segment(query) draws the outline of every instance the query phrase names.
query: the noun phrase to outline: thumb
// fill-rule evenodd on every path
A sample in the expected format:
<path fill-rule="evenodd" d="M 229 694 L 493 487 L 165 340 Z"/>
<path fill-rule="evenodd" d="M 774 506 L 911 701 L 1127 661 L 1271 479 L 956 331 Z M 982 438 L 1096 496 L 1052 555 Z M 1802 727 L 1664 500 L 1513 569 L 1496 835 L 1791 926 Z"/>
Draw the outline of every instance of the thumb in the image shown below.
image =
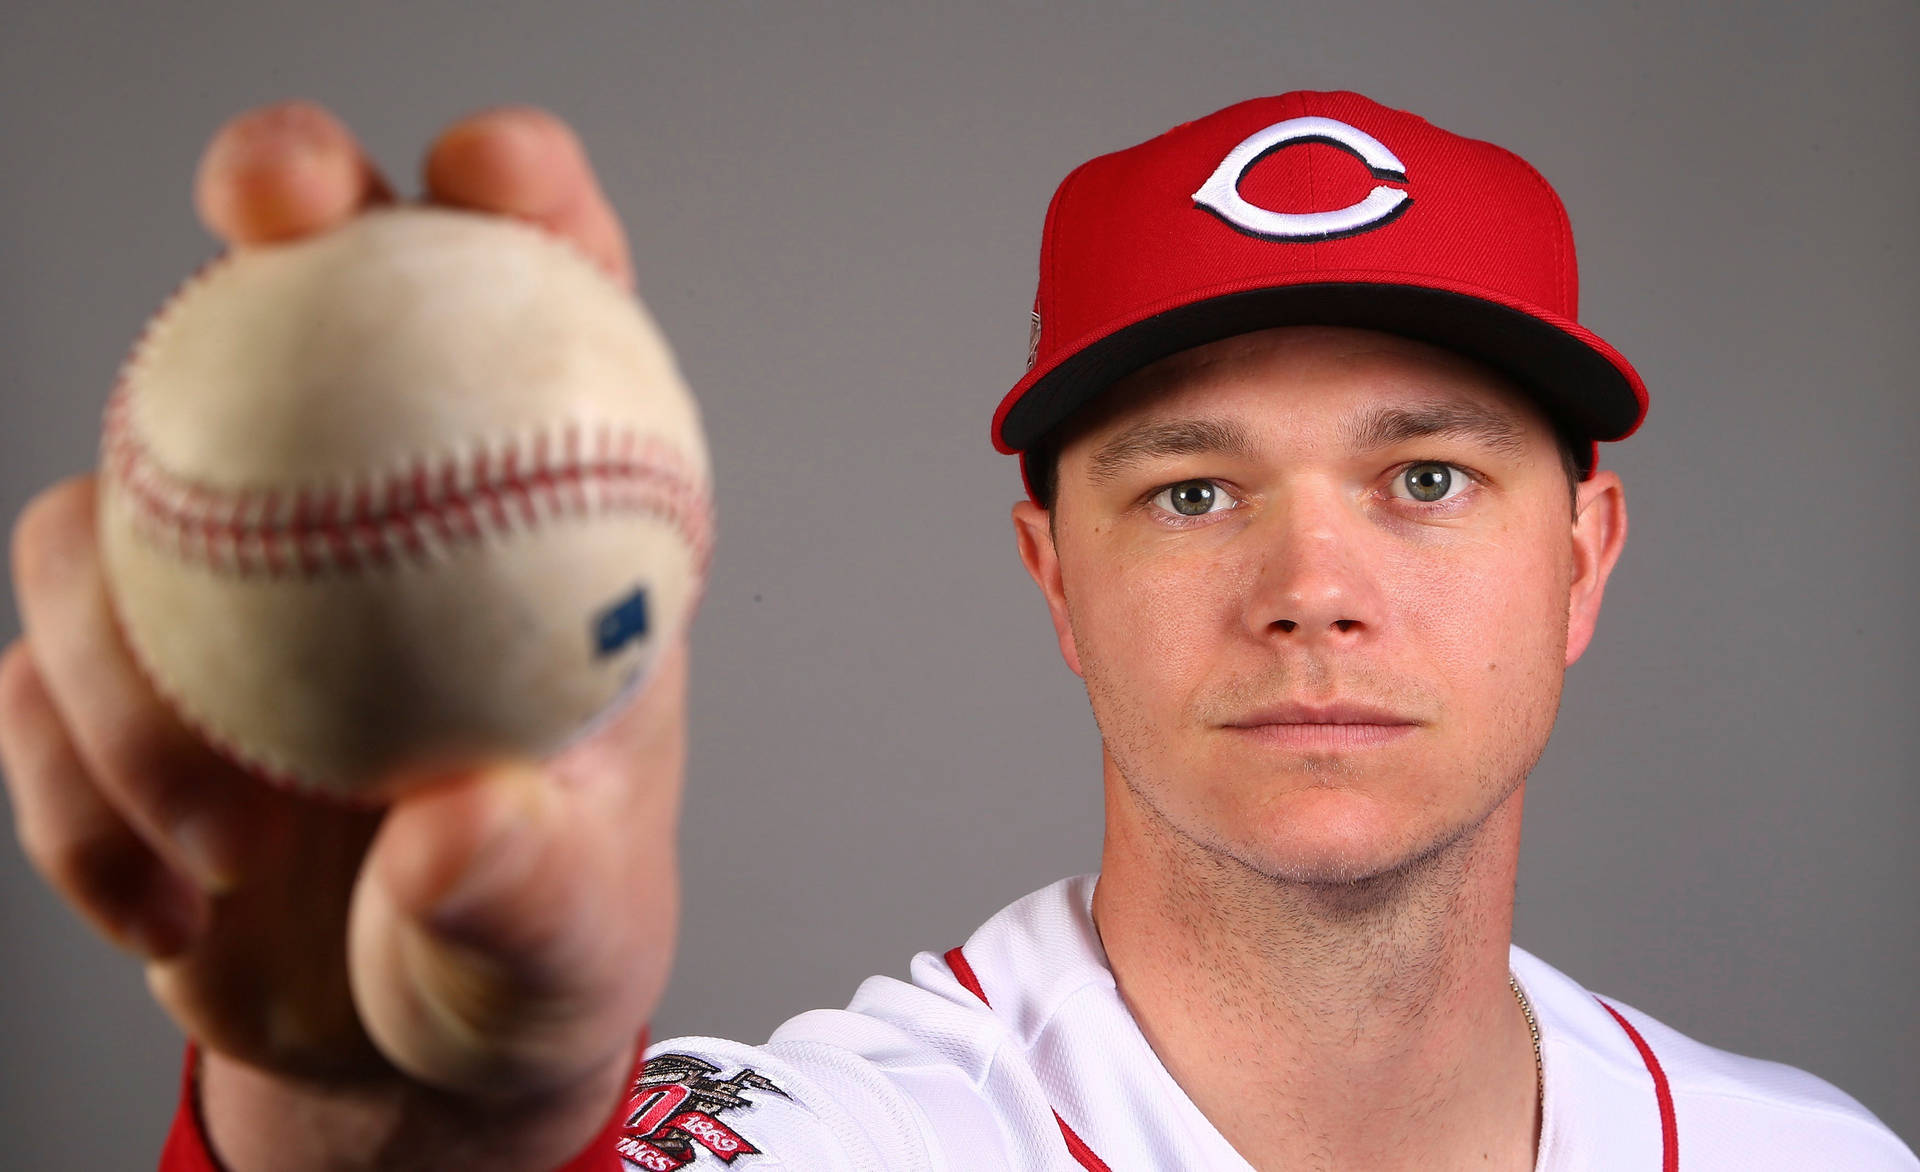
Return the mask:
<path fill-rule="evenodd" d="M 349 968 L 356 1007 L 377 1045 L 402 1071 L 445 1090 L 515 1097 L 561 1087 L 627 1058 L 644 1013 L 626 982 L 625 934 L 612 926 L 617 875 L 609 835 L 575 793 L 532 765 L 508 762 L 396 804 L 381 827 L 355 891 L 349 934 Z"/>

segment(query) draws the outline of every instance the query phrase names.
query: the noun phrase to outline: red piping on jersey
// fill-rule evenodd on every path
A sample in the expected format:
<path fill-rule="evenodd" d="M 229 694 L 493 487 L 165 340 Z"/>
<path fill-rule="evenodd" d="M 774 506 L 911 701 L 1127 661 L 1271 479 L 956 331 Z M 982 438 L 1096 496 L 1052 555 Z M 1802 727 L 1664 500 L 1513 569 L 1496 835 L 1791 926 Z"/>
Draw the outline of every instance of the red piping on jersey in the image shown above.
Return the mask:
<path fill-rule="evenodd" d="M 1062 1133 L 1069 1154 L 1088 1172 L 1111 1172 L 1110 1168 L 1075 1133 L 1056 1109 L 1053 1114 Z M 961 984 L 991 1009 L 990 1003 L 974 971 L 960 948 L 956 947 L 945 954 L 945 960 Z"/>
<path fill-rule="evenodd" d="M 1596 998 L 1628 1035 L 1652 1075 L 1662 1129 L 1662 1172 L 1679 1172 L 1676 1113 L 1667 1076 L 1651 1048 L 1639 1032 L 1621 1014 L 1605 1001 Z M 1110 1168 L 1074 1133 L 1056 1109 L 1054 1114 L 1063 1134 L 1069 1153 L 1089 1172 L 1111 1172 Z M 976 974 L 960 947 L 945 952 L 944 958 L 960 983 L 991 1009 L 991 1005 Z"/>
<path fill-rule="evenodd" d="M 1662 1125 L 1662 1172 L 1678 1172 L 1679 1163 L 1676 1113 L 1667 1076 L 1652 1050 L 1641 1034 L 1620 1012 L 1603 1000 L 1596 998 L 1599 1002 L 1624 1030 L 1639 1052 L 1652 1076 Z"/>

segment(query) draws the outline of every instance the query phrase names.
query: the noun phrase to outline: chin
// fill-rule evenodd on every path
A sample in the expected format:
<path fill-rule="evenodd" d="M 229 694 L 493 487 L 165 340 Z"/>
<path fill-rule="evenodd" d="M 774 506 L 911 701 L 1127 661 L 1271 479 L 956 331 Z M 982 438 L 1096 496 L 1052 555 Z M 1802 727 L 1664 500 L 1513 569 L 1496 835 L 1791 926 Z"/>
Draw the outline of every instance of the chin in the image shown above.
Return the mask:
<path fill-rule="evenodd" d="M 1255 835 L 1240 834 L 1227 849 L 1244 864 L 1275 880 L 1309 886 L 1373 886 L 1408 874 L 1461 838 L 1461 829 L 1411 824 L 1403 811 L 1394 811 L 1376 800 L 1350 791 L 1315 790 L 1294 794 L 1247 825 Z"/>
<path fill-rule="evenodd" d="M 1364 888 L 1377 887 L 1410 873 L 1418 857 L 1359 856 L 1322 853 L 1306 855 L 1280 855 L 1249 861 L 1264 877 L 1289 885 L 1308 888 Z"/>
<path fill-rule="evenodd" d="M 1264 849 L 1257 847 L 1240 855 L 1240 859 L 1268 878 L 1290 884 L 1313 887 L 1357 886 L 1371 884 L 1405 873 L 1420 856 L 1376 850 L 1347 850 L 1332 848 L 1287 849 L 1264 843 Z"/>

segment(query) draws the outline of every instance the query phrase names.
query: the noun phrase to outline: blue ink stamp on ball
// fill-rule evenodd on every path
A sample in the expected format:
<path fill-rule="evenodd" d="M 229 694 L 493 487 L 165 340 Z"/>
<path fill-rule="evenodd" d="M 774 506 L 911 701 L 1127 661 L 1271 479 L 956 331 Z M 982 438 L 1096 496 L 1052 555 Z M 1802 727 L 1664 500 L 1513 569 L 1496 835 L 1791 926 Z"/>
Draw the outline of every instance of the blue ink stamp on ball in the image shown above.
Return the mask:
<path fill-rule="evenodd" d="M 593 621 L 593 634 L 596 658 L 604 658 L 615 653 L 632 641 L 644 638 L 648 630 L 648 616 L 645 587 L 638 587 L 623 599 L 602 611 Z"/>

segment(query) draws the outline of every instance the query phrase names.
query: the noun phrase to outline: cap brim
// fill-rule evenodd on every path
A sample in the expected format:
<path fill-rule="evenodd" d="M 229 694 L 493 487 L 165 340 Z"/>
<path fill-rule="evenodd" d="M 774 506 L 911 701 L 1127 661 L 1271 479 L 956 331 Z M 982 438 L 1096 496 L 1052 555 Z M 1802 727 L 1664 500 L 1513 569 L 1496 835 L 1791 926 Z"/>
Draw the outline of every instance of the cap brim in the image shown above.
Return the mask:
<path fill-rule="evenodd" d="M 1627 360 L 1596 335 L 1573 322 L 1538 308 L 1498 302 L 1483 293 L 1377 281 L 1327 281 L 1226 292 L 1172 307 L 1115 328 L 1076 347 L 1067 347 L 1060 361 L 1031 372 L 1010 392 L 994 429 L 994 444 L 1004 452 L 1022 452 L 1115 381 L 1173 353 L 1232 336 L 1285 325 L 1323 325 L 1373 329 L 1419 340 L 1475 358 L 1507 375 L 1536 397 L 1558 424 L 1580 440 L 1618 440 L 1630 434 L 1643 418 L 1647 399 L 1644 385 Z"/>

